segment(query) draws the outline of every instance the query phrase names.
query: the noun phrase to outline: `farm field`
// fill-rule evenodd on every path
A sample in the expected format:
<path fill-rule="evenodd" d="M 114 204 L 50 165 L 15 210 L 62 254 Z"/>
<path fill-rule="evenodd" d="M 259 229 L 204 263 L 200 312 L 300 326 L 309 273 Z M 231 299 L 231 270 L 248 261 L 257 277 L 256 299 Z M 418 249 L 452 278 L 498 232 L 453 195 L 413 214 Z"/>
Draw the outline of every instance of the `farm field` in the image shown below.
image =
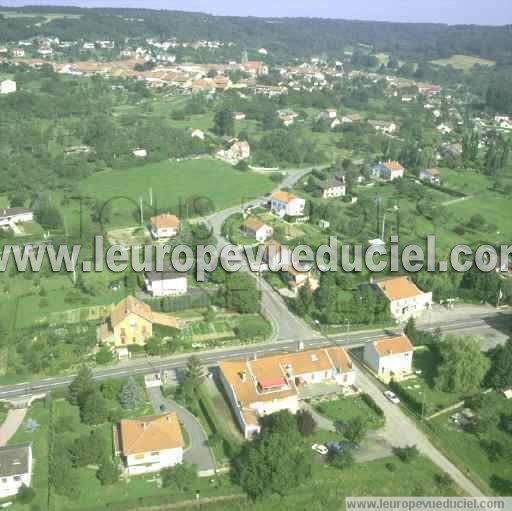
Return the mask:
<path fill-rule="evenodd" d="M 199 199 L 208 200 L 212 210 L 220 210 L 237 204 L 243 199 L 247 200 L 264 194 L 271 190 L 274 186 L 269 177 L 249 172 L 243 173 L 220 161 L 208 159 L 173 161 L 154 163 L 125 170 L 108 170 L 93 175 L 80 183 L 80 190 L 82 195 L 105 201 L 113 200 L 112 227 L 122 227 L 136 224 L 139 200 L 140 196 L 149 208 L 149 188 L 153 189 L 153 209 L 157 211 L 172 210 L 186 217 L 186 212 L 181 210 L 185 209 L 184 203 Z M 66 212 L 68 217 L 74 215 L 74 223 L 78 217 L 78 208 L 76 204 L 73 209 Z"/>
<path fill-rule="evenodd" d="M 430 62 L 437 65 L 444 66 L 450 65 L 456 69 L 464 71 L 470 71 L 475 65 L 488 66 L 494 66 L 495 62 L 491 60 L 486 59 L 467 55 L 456 54 L 451 57 L 446 59 L 437 59 Z"/>

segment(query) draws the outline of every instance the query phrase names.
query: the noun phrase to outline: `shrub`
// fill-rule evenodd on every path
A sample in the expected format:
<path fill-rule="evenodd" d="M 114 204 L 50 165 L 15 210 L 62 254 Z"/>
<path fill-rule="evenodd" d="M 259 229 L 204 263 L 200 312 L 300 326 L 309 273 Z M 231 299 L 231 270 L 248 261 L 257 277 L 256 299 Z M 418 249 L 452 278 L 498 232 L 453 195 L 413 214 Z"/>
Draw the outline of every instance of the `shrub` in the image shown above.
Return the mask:
<path fill-rule="evenodd" d="M 415 444 L 411 446 L 398 447 L 393 450 L 395 454 L 402 462 L 406 463 L 410 463 L 416 459 L 419 455 L 419 451 Z"/>

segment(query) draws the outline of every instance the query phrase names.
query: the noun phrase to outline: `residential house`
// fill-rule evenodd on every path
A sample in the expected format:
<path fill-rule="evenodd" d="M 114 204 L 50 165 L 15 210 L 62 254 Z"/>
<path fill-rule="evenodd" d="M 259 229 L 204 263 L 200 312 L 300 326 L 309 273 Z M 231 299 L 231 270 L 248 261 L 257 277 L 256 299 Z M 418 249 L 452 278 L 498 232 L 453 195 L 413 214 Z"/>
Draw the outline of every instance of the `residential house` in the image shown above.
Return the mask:
<path fill-rule="evenodd" d="M 408 276 L 399 276 L 380 279 L 372 282 L 373 286 L 382 293 L 389 303 L 390 311 L 391 315 L 398 321 L 405 321 L 420 314 L 422 312 L 430 308 L 432 304 L 432 293 L 420 291 Z"/>
<path fill-rule="evenodd" d="M 223 160 L 233 165 L 237 165 L 240 161 L 249 159 L 251 154 L 249 142 L 243 141 L 233 140 L 226 149 L 218 151 L 216 155 L 218 158 Z"/>
<path fill-rule="evenodd" d="M 25 56 L 25 50 L 22 48 L 14 48 L 12 51 L 12 56 L 15 58 L 24 58 Z"/>
<path fill-rule="evenodd" d="M 440 185 L 441 181 L 440 180 L 440 174 L 437 168 L 432 168 L 430 169 L 425 169 L 421 171 L 419 176 L 421 180 L 431 183 L 431 184 Z"/>
<path fill-rule="evenodd" d="M 135 345 L 144 346 L 149 338 L 153 336 L 153 325 L 155 324 L 177 329 L 180 329 L 180 324 L 176 318 L 172 316 L 152 311 L 150 306 L 130 295 L 125 298 L 113 308 L 106 322 L 99 327 L 97 333 L 98 343 L 111 345 L 116 349 L 124 348 L 130 345 Z"/>
<path fill-rule="evenodd" d="M 300 289 L 308 283 L 312 292 L 319 288 L 319 280 L 312 278 L 311 271 L 301 271 L 297 270 L 290 264 L 285 271 L 281 273 L 283 279 L 286 283 L 292 292 L 296 296 Z"/>
<path fill-rule="evenodd" d="M 18 207 L 12 208 L 0 209 L 0 227 L 11 227 L 16 224 L 21 223 L 29 222 L 33 221 L 33 211 L 25 208 Z"/>
<path fill-rule="evenodd" d="M 182 463 L 183 459 L 183 452 L 185 444 L 180 424 L 176 412 L 172 412 L 159 416 L 151 416 L 134 419 L 122 419 L 114 429 L 114 441 L 116 455 L 121 456 L 128 475 L 135 475 L 151 473 Z"/>
<path fill-rule="evenodd" d="M 407 336 L 403 335 L 394 337 L 386 338 L 366 343 L 364 349 L 364 362 L 378 377 L 387 383 L 392 380 L 399 381 L 412 373 L 413 349 L 413 345 Z"/>
<path fill-rule="evenodd" d="M 346 390 L 355 383 L 355 371 L 350 358 L 345 350 L 341 346 L 294 352 L 287 354 L 264 357 L 252 360 L 224 360 L 219 363 L 220 378 L 238 422 L 246 439 L 260 432 L 259 418 L 284 409 L 296 414 L 299 409 L 299 400 L 305 398 L 308 390 L 314 391 L 316 384 L 324 384 L 318 392 L 325 392 L 326 383 L 339 386 Z"/>
<path fill-rule="evenodd" d="M 437 131 L 442 134 L 445 135 L 452 133 L 453 129 L 449 126 L 447 124 L 441 123 L 436 128 Z"/>
<path fill-rule="evenodd" d="M 443 157 L 448 158 L 455 158 L 461 156 L 463 151 L 462 144 L 458 143 L 454 143 L 456 144 L 445 144 L 441 147 L 440 151 Z"/>
<path fill-rule="evenodd" d="M 405 170 L 403 166 L 399 163 L 395 161 L 389 161 L 382 163 L 382 162 L 373 168 L 373 176 L 387 181 L 393 181 L 394 179 L 403 178 Z"/>
<path fill-rule="evenodd" d="M 201 130 L 196 128 L 192 128 L 190 131 L 191 137 L 193 138 L 197 138 L 201 140 L 203 140 L 205 139 L 205 135 L 204 131 Z"/>
<path fill-rule="evenodd" d="M 241 120 L 245 120 L 246 118 L 246 114 L 242 112 L 234 112 L 232 115 L 234 120 L 240 121 Z"/>
<path fill-rule="evenodd" d="M 358 113 L 352 113 L 354 114 L 349 114 L 342 117 L 341 119 L 341 123 L 344 124 L 350 124 L 362 122 L 365 119 Z"/>
<path fill-rule="evenodd" d="M 146 149 L 140 148 L 138 148 L 132 151 L 133 156 L 137 157 L 138 158 L 146 158 L 148 154 Z"/>
<path fill-rule="evenodd" d="M 279 110 L 277 113 L 278 116 L 283 125 L 287 127 L 293 124 L 294 124 L 295 120 L 299 115 L 299 114 L 291 110 L 287 109 L 285 110 Z"/>
<path fill-rule="evenodd" d="M 8 94 L 16 92 L 17 88 L 17 83 L 13 80 L 5 80 L 0 82 L 0 94 Z"/>
<path fill-rule="evenodd" d="M 181 223 L 179 218 L 175 215 L 168 213 L 164 213 L 150 219 L 150 231 L 153 238 L 154 239 L 158 240 L 175 238 L 179 232 Z"/>
<path fill-rule="evenodd" d="M 278 271 L 282 267 L 288 267 L 291 263 L 291 253 L 289 247 L 281 245 L 280 243 L 274 240 L 269 241 L 265 242 L 264 261 L 272 271 Z"/>
<path fill-rule="evenodd" d="M 346 187 L 345 183 L 339 180 L 335 179 L 331 179 L 319 183 L 319 187 L 321 191 L 323 199 L 337 198 L 342 197 L 346 195 Z"/>
<path fill-rule="evenodd" d="M 320 119 L 325 120 L 331 120 L 331 121 L 337 118 L 337 110 L 334 108 L 330 108 L 325 110 L 320 113 Z"/>
<path fill-rule="evenodd" d="M 268 74 L 268 66 L 264 62 L 260 61 L 249 61 L 242 66 L 245 71 L 253 76 L 260 76 Z"/>
<path fill-rule="evenodd" d="M 154 297 L 175 296 L 180 296 L 186 294 L 188 290 L 187 274 L 175 271 L 175 270 L 171 268 L 163 271 L 151 271 L 145 272 L 145 276 L 144 278 L 146 290 Z"/>
<path fill-rule="evenodd" d="M 272 237 L 274 231 L 272 227 L 262 222 L 258 219 L 254 217 L 250 217 L 245 219 L 243 223 L 242 229 L 245 234 L 252 236 L 259 242 L 264 242 L 268 239 Z"/>
<path fill-rule="evenodd" d="M 305 209 L 305 200 L 287 192 L 281 191 L 276 191 L 271 198 L 271 212 L 277 216 L 282 217 L 286 216 L 293 217 L 303 216 Z"/>
<path fill-rule="evenodd" d="M 22 486 L 31 487 L 33 459 L 32 454 L 32 447 L 30 443 L 0 447 L 0 499 L 2 499 L 16 495 Z"/>
<path fill-rule="evenodd" d="M 498 127 L 502 128 L 503 129 L 512 129 L 512 120 L 510 116 L 502 115 L 496 115 L 495 117 L 495 121 Z"/>
<path fill-rule="evenodd" d="M 370 126 L 372 126 L 376 131 L 387 134 L 393 134 L 397 131 L 398 127 L 395 123 L 391 121 L 369 120 L 368 122 Z"/>

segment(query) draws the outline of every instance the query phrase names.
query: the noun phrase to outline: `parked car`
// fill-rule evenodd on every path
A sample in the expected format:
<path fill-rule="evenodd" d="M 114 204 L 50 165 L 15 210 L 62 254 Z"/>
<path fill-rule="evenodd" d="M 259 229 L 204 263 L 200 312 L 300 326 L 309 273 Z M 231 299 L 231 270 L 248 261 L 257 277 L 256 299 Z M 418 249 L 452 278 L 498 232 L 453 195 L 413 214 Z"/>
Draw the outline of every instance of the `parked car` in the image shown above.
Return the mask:
<path fill-rule="evenodd" d="M 312 447 L 313 450 L 319 454 L 323 456 L 328 454 L 328 449 L 325 445 L 319 444 L 313 444 Z"/>
<path fill-rule="evenodd" d="M 396 396 L 396 394 L 391 391 L 387 390 L 389 391 L 385 391 L 384 394 L 388 400 L 395 404 L 399 404 L 400 403 L 400 399 Z"/>

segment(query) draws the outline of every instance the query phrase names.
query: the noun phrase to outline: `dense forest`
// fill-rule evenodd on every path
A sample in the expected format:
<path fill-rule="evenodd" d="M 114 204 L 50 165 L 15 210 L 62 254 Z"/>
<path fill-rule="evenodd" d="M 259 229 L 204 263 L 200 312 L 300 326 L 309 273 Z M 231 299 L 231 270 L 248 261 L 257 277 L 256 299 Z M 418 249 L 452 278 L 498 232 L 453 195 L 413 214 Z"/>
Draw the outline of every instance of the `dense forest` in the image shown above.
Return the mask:
<path fill-rule="evenodd" d="M 244 17 L 222 17 L 203 14 L 172 11 L 157 11 L 145 9 L 88 9 L 65 7 L 44 7 L 39 6 L 12 9 L 34 14 L 34 18 L 20 18 L 0 17 L 0 38 L 4 40 L 15 40 L 36 36 L 56 36 L 64 40 L 87 39 L 111 39 L 122 41 L 127 37 L 134 38 L 141 37 L 176 38 L 186 41 L 204 39 L 230 41 L 248 48 L 257 48 L 263 45 L 272 50 L 273 55 L 284 57 L 301 57 L 324 52 L 331 55 L 340 55 L 344 48 L 359 44 L 370 45 L 376 51 L 385 51 L 404 58 L 435 59 L 459 53 L 475 55 L 496 60 L 499 65 L 511 64 L 512 60 L 512 27 L 454 26 L 439 24 L 413 24 L 304 18 L 287 18 L 271 19 Z M 81 15 L 78 17 L 47 20 L 37 15 L 54 12 Z"/>

